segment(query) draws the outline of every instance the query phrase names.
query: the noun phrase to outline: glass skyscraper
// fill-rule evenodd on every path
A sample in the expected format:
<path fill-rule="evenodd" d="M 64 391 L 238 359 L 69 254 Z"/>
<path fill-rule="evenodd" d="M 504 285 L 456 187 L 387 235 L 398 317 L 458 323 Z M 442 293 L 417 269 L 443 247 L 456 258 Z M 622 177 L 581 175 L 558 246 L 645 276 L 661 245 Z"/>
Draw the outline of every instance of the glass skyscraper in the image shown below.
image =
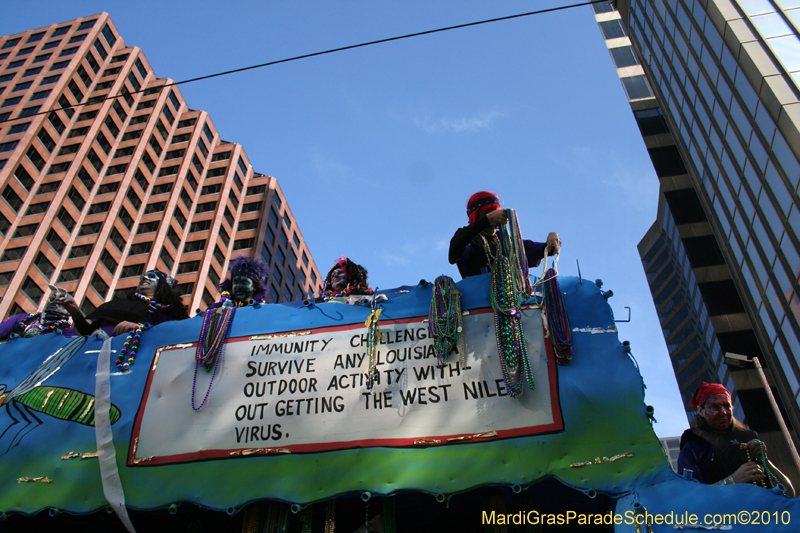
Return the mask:
<path fill-rule="evenodd" d="M 761 359 L 796 444 L 800 417 L 800 297 L 797 290 L 800 271 L 800 217 L 798 201 L 800 169 L 800 0 L 621 0 L 612 5 L 594 4 L 595 15 L 619 74 L 659 178 L 660 194 L 658 219 L 638 245 L 689 417 L 694 416 L 687 401 L 700 381 L 720 382 L 735 390 L 737 415 L 770 440 L 781 439 L 765 394 L 752 370 L 728 368 L 722 357 L 728 351 Z M 791 460 L 780 461 L 788 470 Z"/>

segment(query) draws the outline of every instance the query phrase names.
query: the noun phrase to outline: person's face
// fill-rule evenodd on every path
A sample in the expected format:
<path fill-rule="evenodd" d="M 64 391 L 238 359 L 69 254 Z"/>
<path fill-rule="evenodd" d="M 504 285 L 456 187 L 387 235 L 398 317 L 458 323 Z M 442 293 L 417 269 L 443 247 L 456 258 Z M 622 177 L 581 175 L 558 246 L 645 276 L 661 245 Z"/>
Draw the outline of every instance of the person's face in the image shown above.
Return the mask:
<path fill-rule="evenodd" d="M 137 288 L 138 292 L 148 297 L 152 298 L 156 291 L 158 286 L 159 280 L 158 276 L 153 272 L 148 272 L 143 275 Z"/>
<path fill-rule="evenodd" d="M 347 288 L 347 277 L 344 271 L 341 266 L 337 266 L 330 274 L 330 279 L 332 290 L 341 290 Z"/>
<path fill-rule="evenodd" d="M 732 406 L 729 397 L 724 394 L 719 394 L 713 396 L 707 400 L 701 414 L 711 428 L 719 430 L 727 430 L 732 421 Z"/>
<path fill-rule="evenodd" d="M 254 282 L 251 278 L 244 276 L 234 276 L 232 279 L 232 295 L 234 299 L 239 302 L 245 302 L 251 299 L 255 290 L 255 286 Z"/>

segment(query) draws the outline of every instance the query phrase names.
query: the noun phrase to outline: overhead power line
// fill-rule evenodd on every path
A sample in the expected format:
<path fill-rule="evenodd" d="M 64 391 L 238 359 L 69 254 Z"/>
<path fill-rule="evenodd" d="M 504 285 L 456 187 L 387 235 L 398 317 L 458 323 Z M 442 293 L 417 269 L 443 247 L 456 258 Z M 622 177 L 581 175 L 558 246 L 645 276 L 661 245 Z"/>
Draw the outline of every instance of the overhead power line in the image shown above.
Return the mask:
<path fill-rule="evenodd" d="M 599 3 L 610 3 L 609 0 L 589 0 L 585 2 L 537 10 L 528 12 L 445 27 L 355 44 L 263 63 L 220 72 L 165 84 L 158 87 L 160 89 L 224 76 L 304 59 L 360 48 L 427 35 L 509 20 L 571 9 Z M 89 102 L 62 107 L 36 113 L 28 116 L 44 115 L 56 111 L 76 108 L 122 97 L 123 93 Z M 125 94 L 137 94 L 143 92 L 151 88 L 147 88 Z M 0 123 L 12 121 L 10 118 Z"/>

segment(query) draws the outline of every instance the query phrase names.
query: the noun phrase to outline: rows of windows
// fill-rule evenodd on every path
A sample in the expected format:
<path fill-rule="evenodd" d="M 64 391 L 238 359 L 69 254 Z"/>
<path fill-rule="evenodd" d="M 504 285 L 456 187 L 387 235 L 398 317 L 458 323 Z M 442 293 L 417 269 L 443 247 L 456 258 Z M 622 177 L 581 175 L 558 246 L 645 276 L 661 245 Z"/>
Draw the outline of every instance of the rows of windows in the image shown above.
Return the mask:
<path fill-rule="evenodd" d="M 223 208 L 226 222 L 219 229 L 219 244 L 213 254 L 220 266 L 211 265 L 208 278 L 216 285 L 228 259 L 234 254 L 254 249 L 260 218 L 238 219 L 240 215 L 262 213 L 267 190 L 265 185 L 244 187 L 249 168 L 242 157 L 236 158 L 232 171 L 233 186 L 227 201 L 210 200 L 194 203 L 200 194 L 219 195 L 222 184 L 204 183 L 210 162 L 231 160 L 231 144 L 208 159 L 216 138 L 208 121 L 198 125 L 196 118 L 180 119 L 181 100 L 171 89 L 155 120 L 156 135 L 149 139 L 130 186 L 122 189 L 120 179 L 133 163 L 124 162 L 141 142 L 142 128 L 128 129 L 149 120 L 158 100 L 151 98 L 136 105 L 131 95 L 115 103 L 94 139 L 84 142 L 94 122 L 102 119 L 99 105 L 70 109 L 74 102 L 83 102 L 89 92 L 113 86 L 115 76 L 126 75 L 120 66 L 128 54 L 114 55 L 105 71 L 101 68 L 116 40 L 108 26 L 74 70 L 76 74 L 57 103 L 65 109 L 48 117 L 50 126 L 37 132 L 37 145 L 26 153 L 28 163 L 45 175 L 62 174 L 45 183 L 19 172 L 16 185 L 0 192 L 6 205 L 19 211 L 26 203 L 26 194 L 52 193 L 63 184 L 68 194 L 56 217 L 59 223 L 47 231 L 44 247 L 37 251 L 33 266 L 50 281 L 74 282 L 83 274 L 82 267 L 68 264 L 57 272 L 55 256 L 80 262 L 97 253 L 103 268 L 92 274 L 88 295 L 96 303 L 107 297 L 115 278 L 127 280 L 141 274 L 143 256 L 153 254 L 180 279 L 186 295 L 193 291 L 195 282 L 190 279 L 199 270 L 193 259 L 179 260 L 179 253 L 202 253 L 210 246 L 205 239 L 185 238 L 180 234 L 211 229 L 211 221 L 196 218 Z M 310 267 L 306 252 L 302 252 L 303 265 L 298 265 L 296 249 L 302 244 L 287 213 L 283 218 L 290 233 L 282 235 L 280 243 L 288 252 L 288 258 L 301 272 L 290 269 L 281 276 L 290 285 L 274 287 L 272 298 L 295 299 L 303 296 L 301 288 L 307 278 L 301 267 Z M 20 86 L 6 97 L 15 98 L 14 92 L 30 91 L 35 101 L 47 97 L 50 85 L 61 79 L 62 73 L 46 73 L 37 67 L 24 72 L 29 76 L 43 74 L 38 85 L 15 72 L 3 86 Z M 110 230 L 108 249 L 99 249 L 79 237 L 95 238 L 102 230 L 114 201 L 109 195 L 123 195 L 127 201 L 120 206 Z M 170 202 L 149 197 L 175 193 L 182 201 L 170 212 L 178 224 L 161 224 Z M 130 65 L 135 79 L 125 78 L 134 89 L 148 76 L 144 64 L 138 58 Z M 172 148 L 173 144 L 191 141 L 193 129 L 170 138 L 171 131 L 194 126 L 203 132 L 195 139 L 196 155 L 189 152 L 192 145 Z M 31 199 L 25 216 L 46 213 L 51 201 Z M 196 169 L 181 170 L 181 165 L 160 166 L 162 161 L 191 157 L 197 160 Z M 16 225 L 15 238 L 29 236 L 39 230 L 37 223 Z M 37 277 L 29 276 L 27 296 L 39 294 L 44 286 Z M 167 245 L 153 250 L 154 232 L 167 231 Z M 0 144 L 3 153 L 18 147 L 13 138 Z M 3 216 L 0 220 L 0 232 L 5 233 L 14 226 Z M 11 134 L 25 133 L 31 122 L 20 122 Z M 68 129 L 64 122 L 64 115 L 84 123 Z M 62 176 L 74 166 L 78 169 L 73 180 Z M 46 168 L 48 152 L 59 158 Z M 7 105 L 12 110 L 26 104 L 22 100 Z M 81 152 L 85 163 L 67 158 Z M 228 174 L 229 165 L 209 174 Z M 2 260 L 10 260 L 15 253 L 12 246 Z M 131 145 L 114 146 L 120 136 Z M 174 186 L 184 175 L 187 188 Z M 252 232 L 231 239 L 230 232 Z M 279 249 L 282 264 L 287 262 L 287 254 Z M 141 212 L 144 218 L 136 227 L 134 221 Z M 162 174 L 166 177 L 151 185 L 151 180 Z M 134 264 L 127 264 L 128 256 L 137 256 Z M 128 120 L 129 109 L 140 113 Z M 84 302 L 86 310 L 93 306 L 87 297 Z M 76 230 L 74 245 L 67 245 Z M 11 277 L 0 273 L 0 281 Z M 149 234 L 143 241 L 134 237 Z M 102 78 L 107 78 L 98 85 L 91 85 Z M 203 288 L 205 301 L 209 290 Z M 64 59 L 61 69 L 70 62 Z M 282 202 L 276 201 L 279 212 Z"/>
<path fill-rule="evenodd" d="M 796 229 L 800 220 L 795 192 L 800 180 L 800 165 L 766 109 L 711 22 L 698 4 L 651 2 L 635 2 L 632 8 L 632 31 L 639 35 L 645 63 L 649 66 L 676 123 L 678 132 L 687 147 L 689 156 L 702 179 L 704 190 L 726 237 L 730 255 L 740 263 L 743 285 L 750 293 L 794 393 L 800 393 L 797 377 L 797 362 L 786 357 L 786 352 L 800 354 L 797 323 L 800 318 L 800 304 L 795 289 L 800 266 Z"/>

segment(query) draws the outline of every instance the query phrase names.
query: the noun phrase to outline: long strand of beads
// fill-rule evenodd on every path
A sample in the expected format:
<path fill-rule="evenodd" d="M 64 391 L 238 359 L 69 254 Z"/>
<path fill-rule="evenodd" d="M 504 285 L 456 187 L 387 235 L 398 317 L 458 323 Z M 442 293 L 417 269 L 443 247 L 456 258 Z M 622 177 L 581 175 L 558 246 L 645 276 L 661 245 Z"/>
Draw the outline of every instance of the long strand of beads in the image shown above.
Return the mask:
<path fill-rule="evenodd" d="M 522 300 L 529 300 L 533 291 L 529 277 L 529 269 L 527 257 L 517 215 L 514 209 L 508 209 L 509 220 L 508 227 L 504 226 L 501 227 L 501 237 L 504 243 L 504 249 L 508 251 L 508 256 L 512 266 L 513 281 L 515 290 L 519 293 Z"/>
<path fill-rule="evenodd" d="M 466 367 L 461 308 L 461 294 L 456 287 L 452 278 L 442 275 L 435 280 L 432 295 L 429 317 L 429 332 L 433 340 L 433 344 L 437 359 L 437 368 L 445 366 L 447 357 L 452 350 L 458 350 L 462 367 Z"/>
<path fill-rule="evenodd" d="M 205 405 L 216 377 L 219 366 L 224 356 L 225 342 L 228 336 L 234 317 L 236 307 L 222 307 L 206 310 L 198 344 L 192 388 L 192 408 L 197 412 Z M 196 395 L 197 373 L 201 366 L 208 371 L 213 371 L 209 385 L 200 406 L 196 406 Z"/>
<path fill-rule="evenodd" d="M 377 367 L 377 348 L 382 336 L 379 326 L 379 317 L 382 309 L 375 309 L 375 301 L 373 298 L 371 313 L 365 323 L 367 331 L 368 370 L 366 374 L 367 380 L 367 390 L 371 390 L 379 378 Z"/>
<path fill-rule="evenodd" d="M 115 363 L 119 369 L 124 371 L 134 364 L 136 355 L 139 347 L 141 333 L 143 328 L 143 324 L 137 324 L 136 328 L 128 334 L 128 335 L 118 358 Z"/>
<path fill-rule="evenodd" d="M 519 293 L 515 289 L 509 260 L 503 256 L 499 239 L 493 235 L 496 252 L 493 256 L 486 237 L 481 236 L 485 252 L 492 262 L 491 285 L 491 300 L 495 315 L 495 330 L 499 356 L 504 380 L 509 396 L 516 398 L 523 392 L 522 381 L 523 375 L 532 390 L 536 388 L 530 367 L 524 335 L 521 322 L 521 302 Z"/>
<path fill-rule="evenodd" d="M 543 300 L 548 319 L 548 323 L 551 334 L 551 339 L 554 349 L 557 363 L 563 365 L 570 362 L 574 354 L 572 336 L 557 275 L 554 269 L 550 269 L 545 274 L 546 281 L 542 284 Z"/>

